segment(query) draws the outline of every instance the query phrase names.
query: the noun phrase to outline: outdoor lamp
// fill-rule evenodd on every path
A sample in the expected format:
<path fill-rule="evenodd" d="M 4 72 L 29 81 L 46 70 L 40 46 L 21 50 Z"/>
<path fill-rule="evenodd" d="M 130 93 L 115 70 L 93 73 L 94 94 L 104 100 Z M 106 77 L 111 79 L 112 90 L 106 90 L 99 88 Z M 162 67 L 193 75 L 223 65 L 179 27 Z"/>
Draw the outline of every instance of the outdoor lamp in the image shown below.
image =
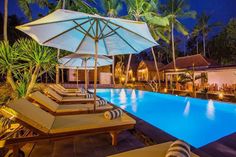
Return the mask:
<path fill-rule="evenodd" d="M 224 96 L 224 95 L 221 91 L 218 96 L 220 100 L 222 100 Z"/>

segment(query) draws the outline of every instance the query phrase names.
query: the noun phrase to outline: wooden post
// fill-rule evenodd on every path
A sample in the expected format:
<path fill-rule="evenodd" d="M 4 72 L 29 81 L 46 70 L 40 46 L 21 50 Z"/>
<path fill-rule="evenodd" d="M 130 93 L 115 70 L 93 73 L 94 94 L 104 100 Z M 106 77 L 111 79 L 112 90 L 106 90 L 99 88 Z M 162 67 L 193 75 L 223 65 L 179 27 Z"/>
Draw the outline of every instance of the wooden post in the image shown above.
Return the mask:
<path fill-rule="evenodd" d="M 64 82 L 64 70 L 65 69 L 61 68 L 61 72 L 62 74 L 61 79 L 63 80 L 61 80 L 63 84 Z"/>
<path fill-rule="evenodd" d="M 117 131 L 111 131 L 110 134 L 112 138 L 112 146 L 116 146 L 118 142 L 117 139 L 119 132 Z"/>
<path fill-rule="evenodd" d="M 76 78 L 77 86 L 77 90 L 79 88 L 78 85 L 78 67 L 76 67 Z"/>
<path fill-rule="evenodd" d="M 169 75 L 165 74 L 165 84 L 167 90 L 168 88 L 168 76 Z"/>
<path fill-rule="evenodd" d="M 87 88 L 88 90 L 87 83 L 87 57 L 85 60 L 85 93 L 87 93 Z"/>
<path fill-rule="evenodd" d="M 59 82 L 59 67 L 57 63 L 56 68 L 56 84 L 60 83 Z"/>
<path fill-rule="evenodd" d="M 112 68 L 112 74 L 113 84 L 115 84 L 115 56 L 112 56 L 113 61 Z"/>
<path fill-rule="evenodd" d="M 128 63 L 126 71 L 126 75 L 125 84 L 126 86 L 128 81 L 128 76 L 130 65 L 131 60 L 132 56 L 132 54 L 130 54 L 129 57 Z"/>
<path fill-rule="evenodd" d="M 97 65 L 98 51 L 98 39 L 99 41 L 98 34 L 98 19 L 96 19 L 96 33 L 95 31 L 96 35 L 94 40 L 95 42 L 95 56 L 94 54 L 95 59 L 95 63 L 94 76 L 94 113 L 96 110 L 96 95 L 97 81 Z"/>

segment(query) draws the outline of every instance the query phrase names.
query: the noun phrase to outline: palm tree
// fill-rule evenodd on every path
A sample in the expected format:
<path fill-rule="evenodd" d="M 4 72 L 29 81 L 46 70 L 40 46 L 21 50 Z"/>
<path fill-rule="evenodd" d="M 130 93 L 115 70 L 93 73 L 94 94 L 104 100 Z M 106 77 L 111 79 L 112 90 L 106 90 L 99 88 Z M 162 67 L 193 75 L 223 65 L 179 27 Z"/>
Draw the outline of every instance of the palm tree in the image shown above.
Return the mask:
<path fill-rule="evenodd" d="M 151 33 L 155 39 L 155 40 L 159 40 L 157 39 L 161 38 L 166 41 L 167 40 L 164 34 L 164 28 L 169 25 L 169 21 L 168 21 L 167 17 L 162 17 L 157 13 L 158 9 L 158 1 L 156 0 L 135 0 L 135 2 L 132 0 L 126 0 L 128 7 L 128 17 L 134 20 L 139 21 L 144 21 L 148 23 Z M 160 81 L 159 70 L 157 65 L 157 61 L 155 56 L 153 48 L 152 47 L 152 52 L 154 60 L 157 73 L 158 80 L 159 82 L 159 87 L 160 85 Z M 127 67 L 126 82 L 127 83 L 128 76 L 128 72 L 131 59 L 132 55 L 130 55 L 129 58 L 129 62 Z"/>
<path fill-rule="evenodd" d="M 7 29 L 8 23 L 7 25 L 8 21 L 8 0 L 4 0 L 4 24 L 3 28 L 4 40 L 5 41 L 7 42 L 8 40 Z"/>
<path fill-rule="evenodd" d="M 123 6 L 122 2 L 120 1 L 122 0 L 103 0 L 102 3 L 103 10 L 105 11 L 106 16 L 111 17 L 117 17 Z"/>
<path fill-rule="evenodd" d="M 176 69 L 175 54 L 175 47 L 174 34 L 174 30 L 176 30 L 186 36 L 187 34 L 188 36 L 188 32 L 187 30 L 184 26 L 178 19 L 185 18 L 195 18 L 197 12 L 189 10 L 189 6 L 187 5 L 186 1 L 182 0 L 167 0 L 167 4 L 162 7 L 163 13 L 164 15 L 169 17 L 170 26 L 169 30 L 171 38 L 170 40 L 171 42 L 172 51 L 172 55 L 174 67 L 174 69 Z"/>
<path fill-rule="evenodd" d="M 122 6 L 122 2 L 119 0 L 103 0 L 102 3 L 103 10 L 104 10 L 106 15 L 109 17 L 117 17 L 119 12 L 120 10 L 121 12 Z M 112 68 L 113 84 L 115 84 L 115 56 L 112 56 L 113 61 Z"/>
<path fill-rule="evenodd" d="M 89 13 L 95 13 L 97 12 L 95 8 L 91 7 L 87 2 L 88 1 L 82 0 L 58 0 L 58 2 L 56 3 L 50 2 L 47 0 L 18 0 L 18 2 L 19 6 L 24 13 L 28 18 L 31 22 L 32 18 L 32 11 L 30 7 L 31 4 L 36 4 L 36 3 L 40 6 L 38 7 L 45 8 L 45 7 L 49 8 L 49 12 L 51 12 L 57 9 L 62 9 L 60 8 L 67 9 L 77 11 L 79 11 Z M 95 3 L 95 1 L 93 0 L 87 0 L 90 2 Z"/>
<path fill-rule="evenodd" d="M 19 56 L 17 52 L 8 44 L 10 43 L 3 41 L 5 42 L 0 42 L 0 74 L 5 75 L 6 75 L 6 82 L 9 83 L 14 91 L 16 90 L 16 86 L 14 81 L 13 78 L 12 74 L 13 70 L 18 64 L 17 65 Z"/>
<path fill-rule="evenodd" d="M 206 12 L 204 12 L 199 16 L 197 18 L 197 23 L 192 34 L 197 36 L 200 35 L 202 36 L 203 48 L 203 55 L 206 56 L 206 39 L 209 32 L 215 27 L 220 26 L 220 23 L 218 22 L 213 23 L 209 24 L 209 22 L 211 18 L 211 16 L 206 14 Z"/>
<path fill-rule="evenodd" d="M 35 42 L 35 41 L 27 39 L 21 39 L 16 43 L 16 47 L 18 48 L 19 53 L 23 54 L 22 55 L 20 58 L 28 67 L 31 78 L 29 82 L 26 94 L 26 97 L 31 92 L 34 87 L 35 84 L 38 77 L 39 77 L 40 71 L 45 71 L 49 67 L 53 68 L 56 64 L 56 52 L 52 49 L 48 47 L 42 46 Z"/>

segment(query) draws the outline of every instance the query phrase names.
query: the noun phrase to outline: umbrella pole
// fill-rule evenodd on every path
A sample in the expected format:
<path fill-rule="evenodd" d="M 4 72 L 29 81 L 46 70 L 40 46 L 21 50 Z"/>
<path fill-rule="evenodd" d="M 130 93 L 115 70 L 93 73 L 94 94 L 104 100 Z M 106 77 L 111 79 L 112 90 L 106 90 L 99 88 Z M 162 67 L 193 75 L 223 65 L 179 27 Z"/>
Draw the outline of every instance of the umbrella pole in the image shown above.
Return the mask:
<path fill-rule="evenodd" d="M 56 84 L 60 83 L 59 82 L 59 67 L 57 63 L 56 68 Z"/>
<path fill-rule="evenodd" d="M 94 56 L 95 60 L 95 64 L 94 75 L 94 113 L 96 110 L 96 95 L 97 81 L 97 61 L 98 53 L 97 55 L 98 51 L 97 53 L 98 49 L 98 45 L 96 44 L 98 44 L 98 40 L 96 38 L 95 41 L 95 58 Z"/>
<path fill-rule="evenodd" d="M 77 90 L 79 88 L 78 85 L 78 68 L 77 66 L 76 73 L 76 77 L 77 81 L 76 79 L 77 83 Z"/>
<path fill-rule="evenodd" d="M 87 59 L 85 59 L 85 93 L 87 93 Z"/>

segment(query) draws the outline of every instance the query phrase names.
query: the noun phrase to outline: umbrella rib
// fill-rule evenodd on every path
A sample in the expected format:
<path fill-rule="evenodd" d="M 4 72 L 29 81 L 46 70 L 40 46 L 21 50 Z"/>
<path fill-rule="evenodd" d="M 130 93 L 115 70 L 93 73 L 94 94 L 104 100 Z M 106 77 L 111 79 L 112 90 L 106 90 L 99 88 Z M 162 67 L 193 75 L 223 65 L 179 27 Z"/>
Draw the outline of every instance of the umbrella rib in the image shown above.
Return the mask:
<path fill-rule="evenodd" d="M 78 23 L 77 25 L 60 33 L 45 41 L 42 43 L 44 44 L 62 35 L 76 28 L 77 26 L 78 28 Z M 80 24 L 81 25 L 85 24 L 86 23 L 92 19 L 90 19 Z"/>
<path fill-rule="evenodd" d="M 158 44 L 157 43 L 152 41 L 141 35 L 133 31 L 126 28 L 115 23 L 110 21 L 110 20 L 105 19 L 104 20 L 109 22 L 107 23 L 110 23 L 114 25 L 119 27 L 119 26 L 123 29 L 129 32 L 133 33 L 138 36 L 139 36 L 144 39 L 154 44 Z"/>
<path fill-rule="evenodd" d="M 127 45 L 131 47 L 134 51 L 138 52 L 140 51 L 138 51 L 127 41 L 118 33 L 114 30 L 114 33 L 118 35 Z M 108 24 L 107 26 L 112 30 L 113 30 Z M 102 20 L 102 22 L 103 22 L 103 21 Z"/>
<path fill-rule="evenodd" d="M 107 54 L 109 54 L 107 46 L 105 41 L 104 38 L 101 38 L 103 41 L 105 48 Z M 98 21 L 99 28 L 101 29 L 101 25 Z M 102 35 L 100 36 L 103 36 L 103 31 L 100 32 L 102 33 L 98 36 Z M 105 26 L 103 27 L 106 27 L 106 23 Z"/>
<path fill-rule="evenodd" d="M 95 22 L 95 20 L 94 20 L 92 25 L 91 25 L 86 33 L 80 43 L 76 49 L 75 53 L 76 52 L 77 52 L 81 46 L 87 35 L 91 37 L 89 33 L 88 33 L 92 27 Z M 77 30 L 77 29 L 76 28 L 76 30 Z M 93 37 L 92 36 L 92 38 L 93 38 Z"/>
<path fill-rule="evenodd" d="M 57 21 L 47 22 L 36 24 L 30 24 L 19 26 L 20 27 L 25 27 L 38 26 L 42 25 L 51 24 L 65 22 L 76 20 L 81 20 L 89 18 L 90 17 L 86 17 L 82 18 L 76 18 L 64 20 Z"/>
<path fill-rule="evenodd" d="M 106 38 L 115 34 L 114 31 L 118 30 L 120 27 L 118 27 L 115 29 L 103 36 L 103 38 Z M 100 39 L 102 39 L 101 37 Z"/>
<path fill-rule="evenodd" d="M 91 34 L 87 33 L 89 32 L 87 31 L 82 27 L 81 28 L 81 24 L 80 26 L 76 21 L 72 21 L 78 25 L 78 27 L 79 27 L 84 31 L 86 32 L 88 36 L 90 36 L 93 40 L 94 38 Z M 91 18 L 90 21 L 92 20 Z M 94 19 L 94 21 L 95 21 L 95 20 Z"/>
<path fill-rule="evenodd" d="M 103 32 L 107 26 L 107 22 L 108 24 L 107 20 L 106 23 L 102 29 L 101 30 L 101 25 L 100 27 L 101 31 L 99 35 L 98 36 L 99 40 L 100 38 L 100 36 L 103 35 Z M 99 24 L 100 26 L 100 23 Z"/>

